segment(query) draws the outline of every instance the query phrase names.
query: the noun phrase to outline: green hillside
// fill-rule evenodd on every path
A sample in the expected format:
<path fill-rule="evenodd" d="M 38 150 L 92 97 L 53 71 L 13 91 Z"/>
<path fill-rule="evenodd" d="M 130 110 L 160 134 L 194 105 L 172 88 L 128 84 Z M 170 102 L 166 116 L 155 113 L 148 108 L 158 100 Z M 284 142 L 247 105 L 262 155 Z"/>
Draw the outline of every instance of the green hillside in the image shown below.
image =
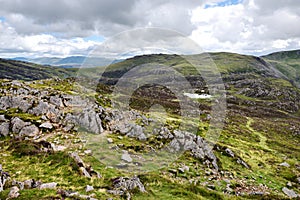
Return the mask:
<path fill-rule="evenodd" d="M 52 78 L 56 77 L 63 78 L 71 76 L 74 71 L 75 70 L 68 69 L 68 70 L 60 68 L 48 66 L 44 66 L 36 64 L 26 62 L 18 61 L 3 59 L 0 58 L 0 78 L 4 79 L 25 80 L 38 80 L 43 79 Z"/>
<path fill-rule="evenodd" d="M 300 87 L 300 50 L 296 50 L 292 51 L 278 52 L 261 57 L 267 61 L 280 71 L 290 79 L 299 87 Z"/>
<path fill-rule="evenodd" d="M 287 52 L 261 57 L 249 56 L 223 52 L 186 56 L 158 54 L 138 56 L 104 67 L 85 69 L 68 70 L 14 61 L 1 60 L 1 75 L 7 79 L 23 79 L 20 81 L 0 80 L 0 152 L 2 169 L 1 176 L 5 178 L 8 172 L 10 177 L 4 186 L 4 191 L 0 192 L 0 199 L 6 199 L 14 186 L 19 188 L 17 199 L 148 199 L 177 200 L 198 199 L 297 199 L 300 192 L 300 89 L 294 85 L 296 78 L 273 63 L 298 69 L 292 62 L 297 63 L 298 54 L 294 52 Z M 224 125 L 212 151 L 207 150 L 210 139 L 206 137 L 211 127 L 213 107 L 220 104 L 220 97 L 209 90 L 207 79 L 214 88 L 219 82 L 210 81 L 216 71 L 208 71 L 213 64 L 222 77 L 226 95 L 222 96 L 226 102 Z M 191 104 L 190 110 L 182 110 L 179 104 L 186 102 L 177 97 L 184 92 L 177 88 L 170 89 L 162 84 L 184 85 L 185 80 L 173 78 L 168 71 L 160 71 L 165 66 L 171 68 L 182 74 L 190 84 L 191 89 L 196 95 L 212 94 L 210 98 L 191 99 L 195 104 Z M 117 107 L 127 102 L 113 102 L 117 98 L 128 95 L 125 78 L 132 82 L 136 82 L 138 86 L 132 94 L 125 110 Z M 153 75 L 143 68 L 132 74 L 125 74 L 137 66 L 146 66 L 150 63 L 155 63 Z M 209 77 L 203 78 L 195 66 L 202 70 Z M 160 84 L 142 84 L 153 80 Z M 177 154 L 176 147 L 183 148 L 183 152 Z M 162 157 L 156 156 L 161 150 L 165 151 Z M 189 115 L 187 119 L 181 116 L 186 111 Z M 189 132 L 190 127 L 196 127 L 195 132 Z M 179 126 L 185 123 L 184 132 Z M 48 80 L 26 81 L 46 78 Z M 50 78 L 67 76 L 71 78 Z M 169 155 L 166 147 L 171 147 Z"/>

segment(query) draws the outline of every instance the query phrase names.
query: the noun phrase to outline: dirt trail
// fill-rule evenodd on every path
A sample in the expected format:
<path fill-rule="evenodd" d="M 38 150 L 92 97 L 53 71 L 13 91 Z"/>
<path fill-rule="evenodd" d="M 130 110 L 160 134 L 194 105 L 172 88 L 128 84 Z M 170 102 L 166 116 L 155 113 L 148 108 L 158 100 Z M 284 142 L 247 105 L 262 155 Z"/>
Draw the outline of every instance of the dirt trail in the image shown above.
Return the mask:
<path fill-rule="evenodd" d="M 248 120 L 246 125 L 247 129 L 249 129 L 251 132 L 259 137 L 260 141 L 258 145 L 262 148 L 267 150 L 270 151 L 274 151 L 268 147 L 267 142 L 267 137 L 265 136 L 261 133 L 255 130 L 251 127 L 251 124 L 255 121 L 251 118 L 247 118 Z"/>

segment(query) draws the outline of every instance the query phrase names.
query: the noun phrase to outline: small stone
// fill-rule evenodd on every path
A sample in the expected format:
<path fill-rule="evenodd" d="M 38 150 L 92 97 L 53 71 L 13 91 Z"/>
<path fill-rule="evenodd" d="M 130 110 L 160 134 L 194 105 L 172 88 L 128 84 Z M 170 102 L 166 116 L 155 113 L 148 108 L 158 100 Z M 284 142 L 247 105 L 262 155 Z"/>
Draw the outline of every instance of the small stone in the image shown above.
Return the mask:
<path fill-rule="evenodd" d="M 4 122 L 7 121 L 7 120 L 4 115 L 0 115 L 0 122 Z"/>
<path fill-rule="evenodd" d="M 225 192 L 229 193 L 229 194 L 233 193 L 233 189 L 229 187 L 226 187 Z"/>
<path fill-rule="evenodd" d="M 25 180 L 24 183 L 24 188 L 27 189 L 32 189 L 33 184 L 33 180 L 31 179 L 29 180 Z"/>
<path fill-rule="evenodd" d="M 117 163 L 116 168 L 123 169 L 128 167 L 128 164 L 123 162 L 122 162 L 118 164 Z"/>
<path fill-rule="evenodd" d="M 110 144 L 113 143 L 113 139 L 111 138 L 107 138 L 107 142 Z"/>
<path fill-rule="evenodd" d="M 205 171 L 205 174 L 208 176 L 212 174 L 212 172 L 210 171 Z"/>
<path fill-rule="evenodd" d="M 16 198 L 20 195 L 19 192 L 19 188 L 17 186 L 13 186 L 15 187 L 12 187 L 8 195 L 7 199 L 12 199 Z"/>
<path fill-rule="evenodd" d="M 214 190 L 216 189 L 215 185 L 207 185 L 207 188 Z"/>
<path fill-rule="evenodd" d="M 129 152 L 125 152 L 122 156 L 121 158 L 122 160 L 127 162 L 130 163 L 133 161 L 133 160 L 129 154 L 127 153 Z"/>
<path fill-rule="evenodd" d="M 288 182 L 287 185 L 287 187 L 291 188 L 292 187 L 292 183 L 290 182 Z"/>
<path fill-rule="evenodd" d="M 83 152 L 87 155 L 92 155 L 92 150 L 86 150 Z"/>
<path fill-rule="evenodd" d="M 121 136 L 116 137 L 121 140 L 124 138 Z"/>
<path fill-rule="evenodd" d="M 235 155 L 231 149 L 227 148 L 225 150 L 226 154 L 230 156 L 231 157 L 235 157 Z"/>
<path fill-rule="evenodd" d="M 40 185 L 39 188 L 40 190 L 45 189 L 55 189 L 57 185 L 57 183 L 55 182 L 51 182 L 53 183 L 45 183 Z"/>
<path fill-rule="evenodd" d="M 41 118 L 43 120 L 48 120 L 48 118 L 44 115 L 42 115 Z"/>
<path fill-rule="evenodd" d="M 93 186 L 87 185 L 86 188 L 86 192 L 89 192 L 94 190 Z"/>
<path fill-rule="evenodd" d="M 57 145 L 51 144 L 51 146 L 54 152 L 63 151 L 68 147 L 66 147 L 61 145 Z"/>
<path fill-rule="evenodd" d="M 169 169 L 168 171 L 173 174 L 177 174 L 177 170 L 173 169 Z"/>
<path fill-rule="evenodd" d="M 88 178 L 91 178 L 91 176 L 87 170 L 83 167 L 80 167 L 81 174 Z"/>
<path fill-rule="evenodd" d="M 297 180 L 300 185 L 300 177 L 298 177 Z"/>
<path fill-rule="evenodd" d="M 42 123 L 39 127 L 41 128 L 52 129 L 53 127 L 52 123 L 48 122 L 44 122 L 46 123 Z"/>
<path fill-rule="evenodd" d="M 228 179 L 224 179 L 223 181 L 228 184 L 230 184 L 230 180 Z"/>
<path fill-rule="evenodd" d="M 19 189 L 22 190 L 24 189 L 24 182 L 20 182 L 20 181 L 13 180 L 12 183 L 13 186 L 18 186 Z"/>
<path fill-rule="evenodd" d="M 279 164 L 279 166 L 287 167 L 291 167 L 290 166 L 287 162 L 282 162 L 284 163 Z"/>
<path fill-rule="evenodd" d="M 188 166 L 184 166 L 179 168 L 178 167 L 178 171 L 181 173 L 185 173 L 183 172 L 189 171 L 189 167 Z"/>
<path fill-rule="evenodd" d="M 294 191 L 285 187 L 282 189 L 282 192 L 285 194 L 290 198 L 297 198 L 298 196 Z"/>

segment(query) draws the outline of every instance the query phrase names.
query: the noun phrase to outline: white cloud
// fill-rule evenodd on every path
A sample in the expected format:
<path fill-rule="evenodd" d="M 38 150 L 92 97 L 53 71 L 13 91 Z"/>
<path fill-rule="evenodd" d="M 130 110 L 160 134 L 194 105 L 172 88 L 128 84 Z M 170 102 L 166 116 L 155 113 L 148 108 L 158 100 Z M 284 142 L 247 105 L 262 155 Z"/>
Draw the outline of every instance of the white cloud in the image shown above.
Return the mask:
<path fill-rule="evenodd" d="M 300 1 L 294 0 L 206 0 L 198 1 L 164 0 L 133 0 L 128 2 L 116 0 L 107 1 L 103 0 L 45 0 L 41 1 L 37 0 L 20 1 L 16 0 L 0 0 L 0 57 L 26 56 L 61 56 L 79 54 L 84 54 L 95 45 L 97 41 L 88 41 L 81 38 L 98 35 L 108 38 L 122 31 L 130 30 L 139 27 L 159 27 L 174 30 L 180 32 L 196 41 L 205 51 L 228 51 L 249 54 L 263 54 L 275 51 L 300 48 L 300 30 L 298 24 L 300 20 Z"/>
<path fill-rule="evenodd" d="M 230 5 L 222 7 L 209 7 L 201 6 L 193 10 L 192 21 L 197 27 L 197 29 L 193 31 L 190 37 L 197 42 L 204 50 L 211 51 L 228 51 L 249 54 L 262 54 L 278 50 L 293 49 L 300 48 L 299 44 L 300 38 L 300 30 L 297 25 L 300 20 L 300 4 L 294 5 L 288 5 L 289 1 L 279 1 L 273 4 L 273 1 L 263 0 L 248 0 L 236 5 Z"/>
<path fill-rule="evenodd" d="M 81 38 L 61 39 L 49 34 L 44 34 L 22 35 L 18 34 L 13 27 L 9 26 L 6 22 L 0 22 L 0 31 L 1 29 L 0 38 L 0 52 L 2 57 L 12 57 L 27 56 L 31 57 L 46 56 L 56 56 L 60 57 L 79 54 L 85 54 L 99 42 L 87 41 Z"/>

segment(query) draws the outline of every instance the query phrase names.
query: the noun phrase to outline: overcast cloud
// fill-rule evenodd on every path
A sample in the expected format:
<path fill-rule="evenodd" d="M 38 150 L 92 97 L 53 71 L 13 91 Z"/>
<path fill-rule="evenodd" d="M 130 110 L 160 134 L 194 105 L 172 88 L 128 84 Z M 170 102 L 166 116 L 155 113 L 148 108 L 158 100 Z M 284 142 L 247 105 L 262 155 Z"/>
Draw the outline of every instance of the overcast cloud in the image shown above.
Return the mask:
<path fill-rule="evenodd" d="M 127 1 L 121 0 L 41 0 L 28 0 L 24 1 L 14 0 L 0 0 L 0 57 L 31 56 L 29 57 L 84 55 L 96 45 L 118 33 L 136 28 L 147 27 L 160 27 L 177 31 L 197 42 L 205 51 L 229 51 L 233 52 L 258 55 L 281 50 L 300 49 L 300 29 L 298 24 L 300 20 L 300 1 L 296 0 L 220 0 L 206 0 L 202 1 L 194 0 L 189 1 L 173 0 L 131 0 Z M 102 40 L 89 39 L 92 37 L 99 36 Z"/>

